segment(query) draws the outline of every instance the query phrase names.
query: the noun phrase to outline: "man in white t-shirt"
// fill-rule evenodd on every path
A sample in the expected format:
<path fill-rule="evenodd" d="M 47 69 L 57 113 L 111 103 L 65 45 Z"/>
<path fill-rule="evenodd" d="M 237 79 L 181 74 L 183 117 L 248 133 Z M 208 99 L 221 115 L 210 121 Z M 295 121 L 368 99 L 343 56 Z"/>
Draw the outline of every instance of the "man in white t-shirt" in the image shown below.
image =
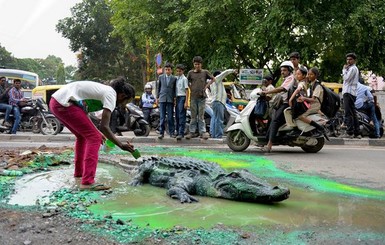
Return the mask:
<path fill-rule="evenodd" d="M 135 90 L 130 84 L 126 83 L 124 78 L 120 77 L 112 81 L 110 86 L 90 81 L 80 81 L 71 83 L 64 86 L 53 94 L 50 101 L 50 108 L 52 113 L 76 136 L 75 149 L 75 165 L 74 178 L 82 178 L 81 182 L 80 189 L 97 191 L 111 188 L 101 184 L 95 184 L 95 177 L 98 160 L 98 154 L 101 143 L 105 137 L 123 150 L 133 152 L 135 148 L 128 142 L 122 142 L 116 138 L 109 126 L 111 114 L 117 105 L 126 105 L 135 95 Z M 94 125 L 86 114 L 103 109 L 101 121 L 100 132 Z"/>

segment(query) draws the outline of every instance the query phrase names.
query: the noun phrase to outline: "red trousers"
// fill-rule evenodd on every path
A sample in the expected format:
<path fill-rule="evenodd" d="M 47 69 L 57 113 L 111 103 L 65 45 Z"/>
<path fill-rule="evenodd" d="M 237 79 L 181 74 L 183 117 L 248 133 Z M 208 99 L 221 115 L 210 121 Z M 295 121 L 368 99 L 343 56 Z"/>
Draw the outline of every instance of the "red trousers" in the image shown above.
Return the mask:
<path fill-rule="evenodd" d="M 81 185 L 92 185 L 95 181 L 95 177 L 98 160 L 98 153 L 102 140 L 102 135 L 96 128 L 87 115 L 80 107 L 73 105 L 65 107 L 60 104 L 52 97 L 49 106 L 52 113 L 76 136 L 75 149 L 75 166 L 74 177 L 82 177 Z"/>

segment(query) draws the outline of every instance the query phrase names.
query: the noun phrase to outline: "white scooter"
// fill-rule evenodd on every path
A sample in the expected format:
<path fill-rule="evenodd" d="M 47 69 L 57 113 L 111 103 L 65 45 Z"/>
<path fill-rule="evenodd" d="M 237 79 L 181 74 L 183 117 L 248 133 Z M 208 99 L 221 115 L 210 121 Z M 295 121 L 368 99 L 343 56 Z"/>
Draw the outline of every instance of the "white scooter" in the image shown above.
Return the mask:
<path fill-rule="evenodd" d="M 323 148 L 325 141 L 324 136 L 317 131 L 314 127 L 297 119 L 293 120 L 291 114 L 291 108 L 287 108 L 284 112 L 286 123 L 279 128 L 276 141 L 273 145 L 284 145 L 301 147 L 306 152 L 311 153 L 315 153 L 319 151 Z M 241 111 L 239 116 L 236 119 L 234 124 L 227 129 L 227 146 L 234 151 L 244 151 L 250 144 L 253 140 L 257 145 L 262 146 L 266 145 L 267 143 L 266 133 L 261 133 L 256 136 L 254 136 L 250 126 L 249 117 L 253 111 L 261 90 L 258 88 L 253 91 L 250 95 L 250 100 L 246 107 Z M 310 119 L 321 125 L 326 125 L 327 119 L 319 114 L 314 114 L 309 116 Z M 260 124 L 256 126 L 259 128 Z"/>

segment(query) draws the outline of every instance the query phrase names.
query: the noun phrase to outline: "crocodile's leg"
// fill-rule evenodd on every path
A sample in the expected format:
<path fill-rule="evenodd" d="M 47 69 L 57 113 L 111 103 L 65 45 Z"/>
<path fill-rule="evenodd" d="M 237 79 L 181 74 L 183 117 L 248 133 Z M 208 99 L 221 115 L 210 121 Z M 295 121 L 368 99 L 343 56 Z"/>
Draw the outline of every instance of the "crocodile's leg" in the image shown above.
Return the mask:
<path fill-rule="evenodd" d="M 179 199 L 181 203 L 186 203 L 196 202 L 200 201 L 196 198 L 190 195 L 183 189 L 179 187 L 172 187 L 167 191 L 167 195 L 174 199 Z"/>

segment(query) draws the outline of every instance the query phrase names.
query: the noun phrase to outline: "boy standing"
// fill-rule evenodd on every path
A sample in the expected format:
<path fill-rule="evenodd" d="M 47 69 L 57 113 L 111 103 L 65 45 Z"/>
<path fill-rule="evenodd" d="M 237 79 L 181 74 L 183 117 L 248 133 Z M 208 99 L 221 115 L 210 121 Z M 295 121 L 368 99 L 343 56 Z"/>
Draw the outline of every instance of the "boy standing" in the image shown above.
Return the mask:
<path fill-rule="evenodd" d="M 165 74 L 160 75 L 158 79 L 157 96 L 157 104 L 159 105 L 160 113 L 160 127 L 159 131 L 160 131 L 158 138 L 163 140 L 164 134 L 166 113 L 167 117 L 168 126 L 170 137 L 175 138 L 175 134 L 174 117 L 173 118 L 174 112 L 174 102 L 176 95 L 175 93 L 176 89 L 176 77 L 172 75 L 172 66 L 170 63 L 166 63 L 165 68 Z"/>
<path fill-rule="evenodd" d="M 179 63 L 176 67 L 177 80 L 176 83 L 176 106 L 175 111 L 176 115 L 175 116 L 176 124 L 177 140 L 181 140 L 184 136 L 185 127 L 186 119 L 186 110 L 188 106 L 188 101 L 189 97 L 188 90 L 188 81 L 184 74 L 185 66 Z"/>
<path fill-rule="evenodd" d="M 204 118 L 205 106 L 206 94 L 205 92 L 207 84 L 207 80 L 210 79 L 215 83 L 215 77 L 208 71 L 202 68 L 202 58 L 199 56 L 195 56 L 193 60 L 194 69 L 189 71 L 187 77 L 191 93 L 190 96 L 190 100 L 191 120 L 189 129 L 190 133 L 186 135 L 186 139 L 190 139 L 199 136 L 204 139 L 208 139 L 209 135 L 206 131 Z M 199 134 L 196 133 L 197 122 L 198 120 L 198 126 Z"/>

